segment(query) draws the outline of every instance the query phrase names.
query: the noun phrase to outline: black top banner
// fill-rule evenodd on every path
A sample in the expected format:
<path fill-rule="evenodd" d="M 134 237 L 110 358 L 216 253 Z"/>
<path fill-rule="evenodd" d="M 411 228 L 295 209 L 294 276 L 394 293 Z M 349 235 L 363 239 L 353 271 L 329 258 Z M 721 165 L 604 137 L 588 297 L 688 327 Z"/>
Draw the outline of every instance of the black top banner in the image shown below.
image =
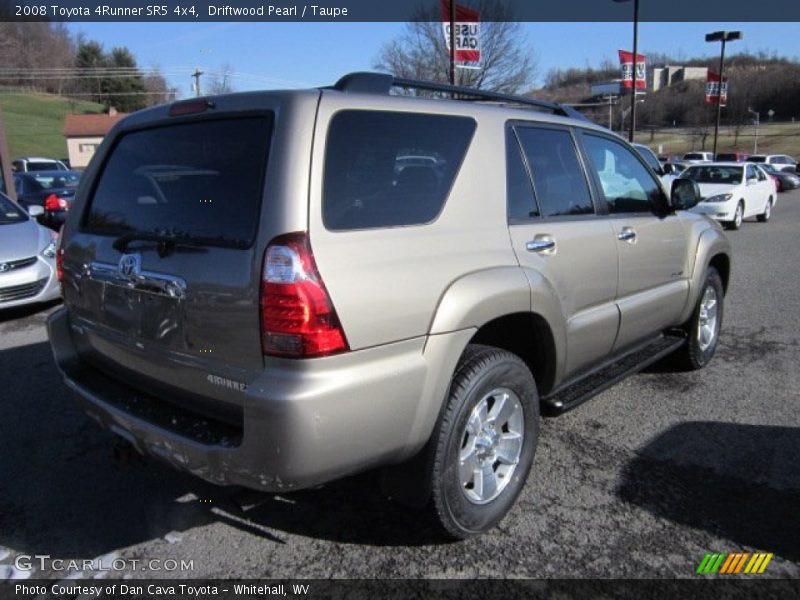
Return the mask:
<path fill-rule="evenodd" d="M 243 0 L 0 0 L 0 21 L 119 22 L 175 22 L 232 21 L 293 22 L 396 22 L 441 20 L 440 0 L 314 0 L 310 3 L 286 1 Z M 460 0 L 457 5 L 479 11 L 482 21 L 558 22 L 623 22 L 632 20 L 634 4 L 639 2 L 639 20 L 643 22 L 749 22 L 800 21 L 800 2 L 796 0 L 761 0 L 755 4 L 750 0 L 607 0 Z"/>

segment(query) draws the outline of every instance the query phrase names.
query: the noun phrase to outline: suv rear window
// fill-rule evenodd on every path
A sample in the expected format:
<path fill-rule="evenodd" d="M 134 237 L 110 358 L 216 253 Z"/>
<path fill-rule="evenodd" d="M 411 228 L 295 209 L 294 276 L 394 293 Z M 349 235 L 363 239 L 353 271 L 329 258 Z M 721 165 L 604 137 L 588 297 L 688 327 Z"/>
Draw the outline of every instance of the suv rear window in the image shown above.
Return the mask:
<path fill-rule="evenodd" d="M 258 222 L 272 121 L 269 116 L 188 122 L 136 131 L 123 135 L 112 150 L 104 166 L 84 220 L 86 229 L 99 233 L 120 234 L 134 231 L 199 238 L 211 245 L 247 247 L 253 243 Z"/>
<path fill-rule="evenodd" d="M 424 224 L 433 221 L 440 212 L 463 159 L 476 126 L 474 120 L 467 117 L 391 112 L 350 110 L 340 112 L 332 119 L 328 134 L 324 172 L 323 197 L 323 220 L 329 230 L 348 230 Z"/>

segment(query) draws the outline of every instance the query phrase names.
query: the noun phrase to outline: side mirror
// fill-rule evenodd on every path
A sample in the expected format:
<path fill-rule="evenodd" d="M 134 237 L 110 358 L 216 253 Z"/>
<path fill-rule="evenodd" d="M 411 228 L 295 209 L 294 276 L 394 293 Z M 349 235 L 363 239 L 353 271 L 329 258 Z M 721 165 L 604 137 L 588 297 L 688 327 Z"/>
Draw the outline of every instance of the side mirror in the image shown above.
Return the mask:
<path fill-rule="evenodd" d="M 31 205 L 27 207 L 27 211 L 30 216 L 35 218 L 44 215 L 44 207 L 37 205 Z"/>
<path fill-rule="evenodd" d="M 758 179 L 756 178 L 750 178 L 749 180 L 748 178 L 746 185 L 750 186 L 755 184 L 758 183 Z"/>
<path fill-rule="evenodd" d="M 695 181 L 689 179 L 677 178 L 672 183 L 670 198 L 670 207 L 674 210 L 689 210 L 698 204 L 702 199 L 699 187 Z"/>

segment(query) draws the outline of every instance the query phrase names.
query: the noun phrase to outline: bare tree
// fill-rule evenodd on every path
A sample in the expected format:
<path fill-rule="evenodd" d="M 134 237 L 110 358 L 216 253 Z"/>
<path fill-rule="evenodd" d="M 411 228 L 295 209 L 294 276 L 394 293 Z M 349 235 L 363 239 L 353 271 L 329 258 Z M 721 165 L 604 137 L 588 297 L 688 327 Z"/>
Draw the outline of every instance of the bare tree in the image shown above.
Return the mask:
<path fill-rule="evenodd" d="M 521 37 L 521 25 L 511 21 L 510 8 L 495 0 L 481 0 L 475 7 L 481 14 L 480 32 L 481 40 L 481 69 L 456 69 L 456 84 L 508 93 L 518 93 L 529 90 L 537 74 L 537 60 L 534 52 Z M 374 68 L 400 77 L 435 81 L 444 83 L 449 82 L 449 58 L 439 13 L 434 9 L 418 12 L 416 20 L 407 24 L 404 32 L 397 38 L 386 43 L 374 61 Z"/>
<path fill-rule="evenodd" d="M 205 93 L 212 95 L 219 95 L 233 92 L 234 88 L 231 81 L 234 71 L 232 65 L 225 63 L 219 71 L 212 72 L 206 85 Z"/>
<path fill-rule="evenodd" d="M 157 65 L 153 65 L 148 75 L 144 77 L 144 82 L 147 92 L 147 97 L 146 99 L 148 106 L 152 106 L 177 100 L 178 94 L 177 88 L 169 86 L 166 79 Z"/>

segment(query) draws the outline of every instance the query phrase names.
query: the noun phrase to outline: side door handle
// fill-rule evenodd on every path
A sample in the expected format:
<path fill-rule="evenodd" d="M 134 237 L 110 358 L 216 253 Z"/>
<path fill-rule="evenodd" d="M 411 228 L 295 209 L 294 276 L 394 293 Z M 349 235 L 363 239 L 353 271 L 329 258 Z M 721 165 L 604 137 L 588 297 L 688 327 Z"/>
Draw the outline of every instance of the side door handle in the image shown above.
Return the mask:
<path fill-rule="evenodd" d="M 530 252 L 534 252 L 546 254 L 551 254 L 555 252 L 556 244 L 555 240 L 545 234 L 541 236 L 537 236 L 531 241 L 527 242 L 526 249 Z"/>
<path fill-rule="evenodd" d="M 617 236 L 618 240 L 623 241 L 629 242 L 631 243 L 635 241 L 637 237 L 637 232 L 633 228 L 629 227 L 623 227 L 622 231 Z"/>

